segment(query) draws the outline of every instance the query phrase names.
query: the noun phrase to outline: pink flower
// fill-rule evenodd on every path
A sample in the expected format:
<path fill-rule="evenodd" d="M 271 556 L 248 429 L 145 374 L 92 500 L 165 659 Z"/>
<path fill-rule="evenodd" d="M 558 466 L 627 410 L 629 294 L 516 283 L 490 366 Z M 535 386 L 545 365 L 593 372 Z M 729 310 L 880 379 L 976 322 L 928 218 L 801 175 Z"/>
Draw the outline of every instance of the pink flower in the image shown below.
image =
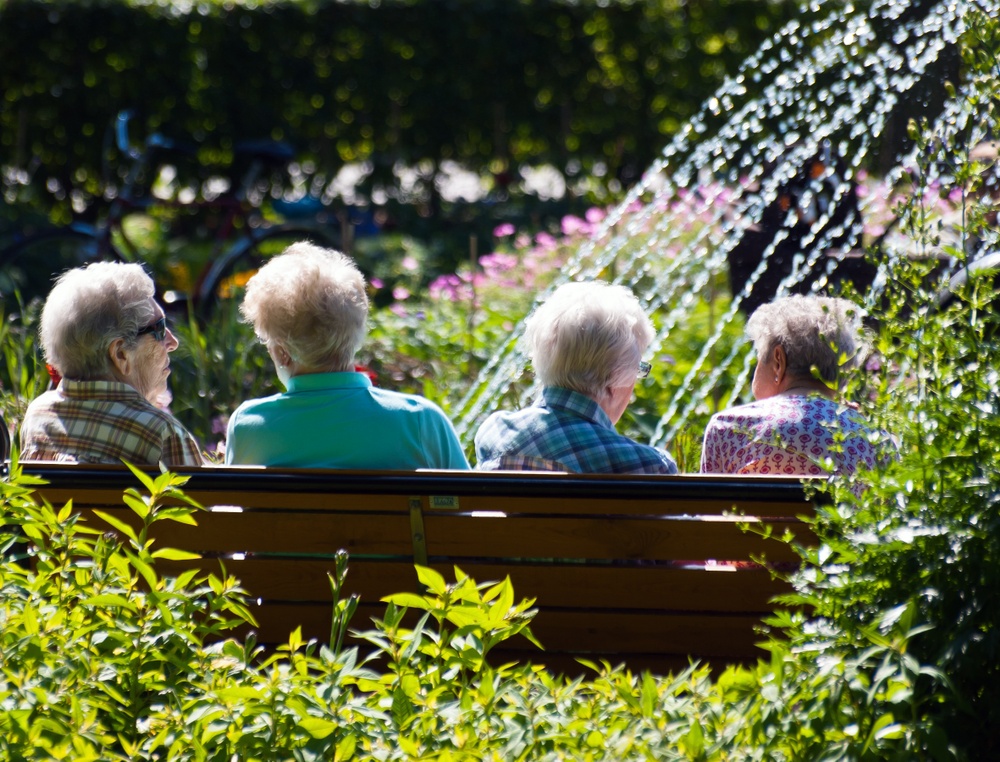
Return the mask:
<path fill-rule="evenodd" d="M 405 287 L 397 286 L 393 288 L 392 292 L 394 300 L 401 301 L 405 301 L 411 294 Z"/>
<path fill-rule="evenodd" d="M 428 289 L 430 297 L 435 300 L 458 301 L 468 301 L 472 295 L 472 289 L 467 283 L 468 275 L 449 274 L 440 276 L 430 283 Z"/>
<path fill-rule="evenodd" d="M 602 221 L 606 217 L 606 212 L 602 209 L 596 207 L 592 207 L 587 210 L 585 214 L 585 219 L 592 224 L 596 224 Z"/>
<path fill-rule="evenodd" d="M 535 238 L 536 242 L 542 249 L 549 250 L 554 250 L 558 245 L 557 240 L 550 234 L 546 232 L 539 232 Z"/>
<path fill-rule="evenodd" d="M 384 282 L 379 278 L 372 277 L 370 281 L 371 286 L 376 289 L 380 289 L 384 287 Z"/>
<path fill-rule="evenodd" d="M 568 236 L 578 234 L 585 235 L 589 235 L 592 229 L 591 225 L 578 217 L 571 215 L 565 215 L 561 221 L 561 228 L 563 235 Z"/>
<path fill-rule="evenodd" d="M 515 228 L 513 224 L 509 223 L 503 223 L 494 228 L 493 235 L 497 238 L 501 238 L 515 234 Z"/>
<path fill-rule="evenodd" d="M 411 256 L 405 256 L 401 262 L 401 267 L 405 270 L 409 271 L 413 271 L 418 270 L 419 264 L 415 258 Z"/>
<path fill-rule="evenodd" d="M 487 274 L 492 277 L 496 277 L 500 274 L 513 269 L 518 265 L 518 258 L 512 254 L 492 253 L 479 258 L 479 263 Z"/>

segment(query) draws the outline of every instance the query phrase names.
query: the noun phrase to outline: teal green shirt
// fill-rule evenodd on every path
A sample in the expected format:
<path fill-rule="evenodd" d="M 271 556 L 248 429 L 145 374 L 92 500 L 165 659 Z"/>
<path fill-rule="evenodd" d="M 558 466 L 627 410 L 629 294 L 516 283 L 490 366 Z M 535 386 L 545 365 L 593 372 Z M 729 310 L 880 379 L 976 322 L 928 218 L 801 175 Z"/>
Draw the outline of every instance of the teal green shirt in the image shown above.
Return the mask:
<path fill-rule="evenodd" d="M 374 387 L 366 375 L 356 372 L 299 375 L 291 378 L 287 392 L 244 402 L 229 419 L 225 463 L 300 468 L 385 469 L 389 470 L 442 469 L 468 469 L 469 465 L 451 422 L 437 405 L 424 398 Z"/>

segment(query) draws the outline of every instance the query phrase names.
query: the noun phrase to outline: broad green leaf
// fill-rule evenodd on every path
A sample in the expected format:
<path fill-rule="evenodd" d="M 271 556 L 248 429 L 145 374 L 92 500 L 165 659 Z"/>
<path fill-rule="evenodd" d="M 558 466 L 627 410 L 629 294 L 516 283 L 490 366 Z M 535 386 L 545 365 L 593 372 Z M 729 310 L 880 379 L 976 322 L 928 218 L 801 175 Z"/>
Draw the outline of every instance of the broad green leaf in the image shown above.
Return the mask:
<path fill-rule="evenodd" d="M 151 552 L 153 558 L 177 561 L 188 560 L 195 560 L 201 558 L 200 554 L 190 552 L 172 548 L 162 548 Z"/>
<path fill-rule="evenodd" d="M 418 565 L 415 565 L 416 572 L 420 583 L 426 587 L 431 593 L 440 596 L 445 594 L 447 587 L 446 583 L 442 575 L 431 568 Z"/>
<path fill-rule="evenodd" d="M 263 694 L 258 689 L 242 686 L 233 686 L 219 689 L 215 691 L 215 695 L 224 700 L 239 700 L 243 699 L 254 700 L 263 698 Z"/>
<path fill-rule="evenodd" d="M 90 605 L 111 608 L 123 608 L 133 612 L 138 611 L 135 605 L 123 596 L 116 594 L 101 594 L 84 599 L 81 603 L 84 605 Z"/>
<path fill-rule="evenodd" d="M 123 496 L 124 503 L 134 511 L 141 519 L 146 520 L 149 514 L 150 506 L 146 499 L 133 490 L 127 490 Z"/>
<path fill-rule="evenodd" d="M 339 728 L 338 724 L 322 718 L 316 717 L 306 717 L 298 720 L 296 724 L 300 728 L 304 730 L 312 737 L 318 739 L 323 739 L 329 736 Z"/>
<path fill-rule="evenodd" d="M 123 462 L 128 469 L 133 473 L 143 486 L 148 493 L 155 493 L 154 480 L 137 467 L 128 462 L 123 460 Z"/>
<path fill-rule="evenodd" d="M 158 581 L 157 576 L 155 572 L 150 565 L 136 554 L 125 550 L 126 555 L 134 568 L 139 572 L 146 581 L 150 588 L 155 588 Z"/>
<path fill-rule="evenodd" d="M 658 701 L 658 692 L 656 683 L 650 673 L 644 672 L 642 680 L 642 684 L 640 704 L 643 716 L 648 718 L 654 716 Z"/>
<path fill-rule="evenodd" d="M 397 593 L 382 598 L 381 602 L 392 603 L 399 606 L 424 610 L 431 610 L 434 606 L 426 598 L 410 593 Z"/>
<path fill-rule="evenodd" d="M 346 762 L 354 757 L 357 744 L 357 740 L 355 735 L 352 733 L 346 736 L 337 744 L 335 752 L 335 762 Z"/>
<path fill-rule="evenodd" d="M 193 526 L 197 526 L 197 521 L 194 515 L 196 509 L 185 506 L 158 507 L 156 514 L 156 520 L 170 520 L 187 525 Z"/>
<path fill-rule="evenodd" d="M 136 543 L 138 543 L 138 537 L 133 528 L 120 519 L 102 510 L 94 509 L 94 514 L 98 516 L 126 536 Z"/>

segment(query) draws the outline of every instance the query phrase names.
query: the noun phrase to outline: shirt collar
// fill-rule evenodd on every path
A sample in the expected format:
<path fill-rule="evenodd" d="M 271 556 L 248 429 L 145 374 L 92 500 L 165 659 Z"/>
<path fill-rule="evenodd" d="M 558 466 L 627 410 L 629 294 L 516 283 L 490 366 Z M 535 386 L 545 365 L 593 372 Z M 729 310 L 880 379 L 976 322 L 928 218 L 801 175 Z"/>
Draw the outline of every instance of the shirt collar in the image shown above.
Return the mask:
<path fill-rule="evenodd" d="M 113 400 L 144 399 L 135 388 L 125 382 L 108 380 L 77 380 L 62 378 L 56 388 L 65 398 L 99 398 Z"/>
<path fill-rule="evenodd" d="M 599 426 L 609 429 L 614 431 L 614 426 L 607 414 L 594 400 L 581 393 L 561 387 L 550 386 L 543 388 L 541 398 L 538 403 L 541 406 L 564 411 L 585 419 Z"/>
<path fill-rule="evenodd" d="M 345 372 L 304 374 L 292 377 L 289 381 L 287 392 L 292 393 L 334 389 L 366 389 L 372 386 L 370 379 L 365 374 L 351 371 Z"/>

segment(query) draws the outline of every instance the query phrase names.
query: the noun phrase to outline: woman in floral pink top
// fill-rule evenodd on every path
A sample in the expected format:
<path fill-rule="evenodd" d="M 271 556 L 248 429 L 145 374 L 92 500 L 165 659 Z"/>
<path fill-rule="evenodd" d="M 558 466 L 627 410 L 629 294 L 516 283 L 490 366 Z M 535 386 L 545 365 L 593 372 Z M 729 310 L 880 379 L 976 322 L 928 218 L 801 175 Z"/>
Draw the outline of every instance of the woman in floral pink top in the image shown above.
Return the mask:
<path fill-rule="evenodd" d="M 860 468 L 872 469 L 889 457 L 895 447 L 886 433 L 872 431 L 858 412 L 835 399 L 842 368 L 854 365 L 859 353 L 861 311 L 844 299 L 798 295 L 776 300 L 757 309 L 747 323 L 747 333 L 759 358 L 751 388 L 756 401 L 715 414 L 706 429 L 700 471 L 716 473 L 819 475 L 833 472 L 852 474 Z"/>

